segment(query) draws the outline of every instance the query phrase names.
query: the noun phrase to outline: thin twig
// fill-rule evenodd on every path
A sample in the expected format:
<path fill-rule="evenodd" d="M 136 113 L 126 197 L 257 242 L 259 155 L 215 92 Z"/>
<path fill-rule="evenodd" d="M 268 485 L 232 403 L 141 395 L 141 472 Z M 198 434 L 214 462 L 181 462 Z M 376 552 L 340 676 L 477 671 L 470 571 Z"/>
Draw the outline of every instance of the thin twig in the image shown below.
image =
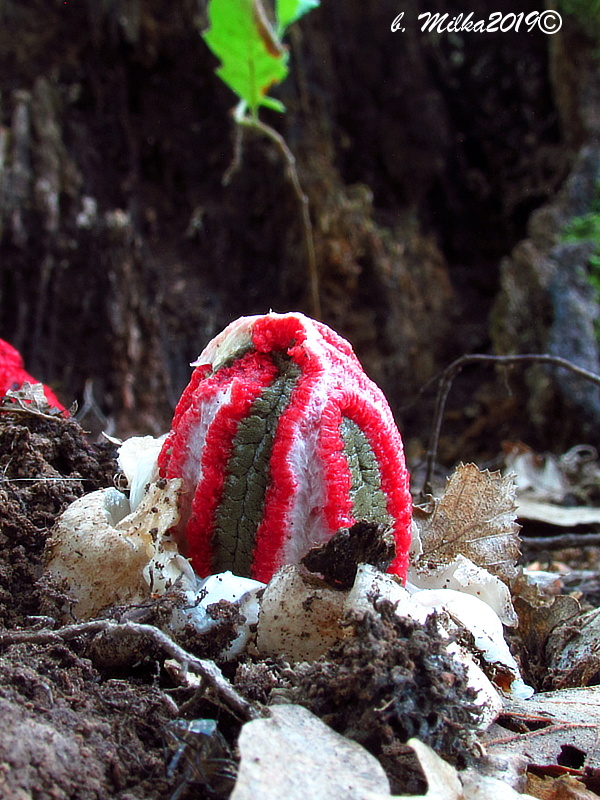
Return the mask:
<path fill-rule="evenodd" d="M 20 478 L 0 478 L 0 483 L 29 482 L 84 482 L 87 478 L 71 477 L 37 477 L 33 478 L 29 477 L 24 477 Z"/>
<path fill-rule="evenodd" d="M 103 619 L 69 625 L 58 629 L 4 631 L 0 632 L 0 647 L 19 643 L 44 644 L 60 641 L 67 641 L 80 636 L 85 636 L 101 633 L 123 636 L 148 637 L 169 656 L 180 662 L 183 666 L 200 674 L 220 699 L 236 714 L 244 720 L 257 718 L 260 714 L 256 708 L 237 693 L 214 662 L 196 657 L 177 644 L 164 632 L 152 625 L 130 622 L 120 623 Z"/>
<path fill-rule="evenodd" d="M 560 550 L 574 548 L 579 548 L 587 546 L 600 546 L 600 534 L 596 533 L 584 533 L 580 534 L 560 534 L 555 536 L 545 537 L 537 537 L 523 536 L 521 539 L 522 546 L 528 551 Z"/>
<path fill-rule="evenodd" d="M 310 290 L 311 308 L 311 313 L 314 318 L 320 320 L 321 314 L 319 279 L 314 243 L 313 230 L 310 216 L 309 201 L 301 186 L 297 170 L 295 157 L 283 138 L 275 129 L 252 116 L 245 116 L 238 119 L 239 124 L 259 131 L 275 144 L 286 161 L 286 173 L 293 187 L 295 194 L 300 205 L 307 259 Z"/>
<path fill-rule="evenodd" d="M 427 455 L 425 477 L 423 487 L 419 497 L 423 499 L 432 492 L 432 478 L 445 406 L 453 381 L 465 366 L 475 363 L 490 363 L 504 365 L 510 365 L 520 363 L 537 363 L 554 365 L 568 370 L 576 375 L 600 386 L 600 376 L 578 366 L 563 358 L 546 354 L 494 355 L 483 354 L 467 354 L 455 360 L 444 370 L 439 379 L 439 384 L 434 413 L 431 436 Z"/>
<path fill-rule="evenodd" d="M 561 731 L 579 728 L 588 729 L 597 728 L 597 723 L 579 723 L 567 721 L 549 725 L 546 727 L 522 733 L 513 734 L 503 737 L 485 741 L 486 749 L 498 745 L 508 744 L 515 741 L 523 742 L 526 738 L 527 740 L 538 737 L 541 737 Z"/>
<path fill-rule="evenodd" d="M 233 177 L 239 170 L 241 166 L 242 160 L 243 133 L 244 129 L 237 123 L 234 127 L 234 144 L 233 157 L 231 162 L 224 174 L 222 180 L 223 186 L 228 186 L 230 183 Z"/>

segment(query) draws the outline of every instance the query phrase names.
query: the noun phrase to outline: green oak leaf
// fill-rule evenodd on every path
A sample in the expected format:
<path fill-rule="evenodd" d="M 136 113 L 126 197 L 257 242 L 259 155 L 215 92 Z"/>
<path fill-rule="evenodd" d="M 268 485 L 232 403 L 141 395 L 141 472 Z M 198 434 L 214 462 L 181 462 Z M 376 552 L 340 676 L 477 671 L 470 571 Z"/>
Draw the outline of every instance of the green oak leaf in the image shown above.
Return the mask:
<path fill-rule="evenodd" d="M 259 0 L 211 0 L 208 9 L 210 27 L 202 35 L 208 46 L 221 62 L 216 74 L 240 97 L 254 116 L 261 105 L 280 111 L 285 110 L 282 103 L 266 95 L 272 86 L 283 81 L 288 73 L 287 61 L 288 53 L 271 27 Z"/>
<path fill-rule="evenodd" d="M 320 0 L 276 0 L 277 31 L 281 37 L 287 28 L 301 17 L 314 8 L 318 7 Z"/>

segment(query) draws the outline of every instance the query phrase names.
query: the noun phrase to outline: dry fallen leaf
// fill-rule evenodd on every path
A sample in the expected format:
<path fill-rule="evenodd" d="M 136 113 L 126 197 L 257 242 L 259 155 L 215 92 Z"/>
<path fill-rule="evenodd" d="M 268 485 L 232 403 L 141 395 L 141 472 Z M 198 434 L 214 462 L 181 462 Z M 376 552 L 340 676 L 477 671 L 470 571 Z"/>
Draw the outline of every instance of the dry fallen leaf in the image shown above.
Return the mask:
<path fill-rule="evenodd" d="M 579 627 L 578 621 L 581 615 L 581 607 L 575 598 L 565 595 L 561 595 L 542 602 L 531 594 L 528 600 L 520 596 L 514 597 L 514 605 L 519 618 L 519 635 L 525 651 L 528 655 L 528 667 L 530 679 L 534 680 L 538 688 L 553 688 L 551 683 L 552 675 L 548 670 L 549 662 L 560 657 L 566 643 L 572 639 Z"/>
<path fill-rule="evenodd" d="M 553 500 L 560 503 L 569 489 L 569 483 L 561 468 L 558 458 L 549 454 L 544 456 L 537 454 L 521 443 L 515 443 L 511 445 L 505 445 L 506 449 L 505 464 L 506 470 L 513 474 L 517 490 L 521 494 L 526 492 L 540 500 Z"/>
<path fill-rule="evenodd" d="M 434 566 L 450 563 L 458 554 L 464 555 L 476 564 L 505 579 L 515 576 L 515 565 L 519 552 L 518 525 L 515 520 L 516 511 L 515 486 L 511 476 L 504 477 L 498 472 L 481 471 L 473 464 L 461 464 L 449 479 L 443 497 L 432 501 L 430 508 L 416 507 L 414 516 L 416 528 L 421 541 L 421 554 L 418 562 Z"/>
<path fill-rule="evenodd" d="M 60 409 L 50 405 L 47 397 L 44 392 L 44 385 L 40 383 L 32 383 L 25 381 L 18 389 L 9 389 L 1 399 L 2 406 L 8 410 L 21 410 L 31 414 L 47 417 L 59 417 L 63 414 Z"/>
<path fill-rule="evenodd" d="M 594 503 L 600 484 L 600 467 L 597 450 L 592 446 L 585 444 L 576 445 L 561 456 L 536 453 L 521 442 L 504 443 L 505 457 L 505 469 L 514 475 L 520 506 L 523 499 L 528 505 L 532 501 L 532 513 L 544 513 L 542 508 L 536 510 L 536 506 L 553 508 L 559 510 L 567 496 L 574 497 L 577 501 L 574 507 L 570 509 L 575 517 L 576 510 Z M 568 525 L 569 521 L 554 523 Z"/>
<path fill-rule="evenodd" d="M 542 777 L 530 774 L 527 780 L 527 786 L 528 790 L 541 800 L 598 800 L 599 795 L 587 789 L 575 778 L 569 775 L 564 775 L 558 778 Z"/>
<path fill-rule="evenodd" d="M 562 527 L 570 528 L 582 525 L 594 525 L 600 523 L 600 508 L 584 506 L 558 506 L 552 503 L 521 497 L 518 501 L 517 514 L 520 519 L 541 522 Z"/>
<path fill-rule="evenodd" d="M 577 620 L 576 627 L 572 623 L 566 622 L 566 629 L 556 628 L 549 638 L 546 650 L 549 669 L 555 672 L 561 677 L 554 682 L 560 688 L 584 687 L 589 684 L 598 684 L 597 676 L 600 671 L 600 609 L 594 609 L 581 615 Z"/>
<path fill-rule="evenodd" d="M 271 717 L 253 720 L 244 725 L 238 743 L 241 759 L 237 780 L 230 800 L 281 800 L 307 800 L 364 800 L 372 791 L 377 796 L 389 797 L 389 783 L 381 764 L 359 744 L 348 739 L 335 732 L 308 710 L 300 706 L 291 704 L 270 706 Z"/>

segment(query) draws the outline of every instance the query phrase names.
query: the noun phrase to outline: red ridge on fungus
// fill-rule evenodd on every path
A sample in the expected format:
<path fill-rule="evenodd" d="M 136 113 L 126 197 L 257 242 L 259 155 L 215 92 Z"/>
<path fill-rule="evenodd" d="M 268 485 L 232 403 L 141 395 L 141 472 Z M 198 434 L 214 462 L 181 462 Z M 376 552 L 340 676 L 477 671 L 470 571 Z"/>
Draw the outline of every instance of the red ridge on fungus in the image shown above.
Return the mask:
<path fill-rule="evenodd" d="M 230 367 L 225 367 L 211 377 L 205 368 L 199 367 L 201 377 L 189 385 L 194 387 L 182 400 L 183 406 L 175 411 L 179 427 L 173 428 L 164 444 L 159 457 L 160 474 L 168 478 L 186 476 L 186 462 L 199 461 L 201 477 L 191 499 L 191 507 L 187 513 L 185 501 L 182 510 L 182 522 L 185 527 L 185 536 L 179 537 L 198 574 L 203 577 L 211 573 L 212 549 L 211 539 L 214 529 L 214 515 L 220 499 L 226 476 L 225 467 L 229 459 L 238 422 L 248 413 L 249 408 L 265 386 L 270 385 L 278 370 L 269 357 L 258 353 L 248 353 Z M 222 391 L 229 391 L 229 397 L 216 412 L 206 433 L 201 453 L 195 453 L 190 443 L 190 432 L 202 410 L 202 401 L 213 399 Z"/>
<path fill-rule="evenodd" d="M 352 481 L 347 461 L 344 455 L 344 444 L 341 434 L 342 412 L 338 394 L 334 394 L 323 412 L 321 432 L 319 442 L 318 453 L 324 464 L 326 484 L 328 488 L 326 503 L 324 510 L 324 516 L 331 530 L 335 531 L 342 527 L 348 527 L 354 523 L 352 516 L 352 501 L 350 495 Z"/>
<path fill-rule="evenodd" d="M 398 471 L 398 453 L 402 453 L 402 442 L 399 432 L 391 420 L 392 425 L 382 430 L 373 408 L 360 397 L 355 395 L 347 398 L 344 410 L 352 420 L 358 424 L 365 434 L 371 446 L 379 467 L 381 479 L 381 487 L 387 499 L 387 511 L 394 522 L 393 531 L 396 542 L 396 556 L 390 567 L 390 571 L 404 577 L 408 568 L 408 553 L 411 541 L 411 504 L 407 504 L 407 496 L 410 497 L 408 473 L 406 469 Z"/>

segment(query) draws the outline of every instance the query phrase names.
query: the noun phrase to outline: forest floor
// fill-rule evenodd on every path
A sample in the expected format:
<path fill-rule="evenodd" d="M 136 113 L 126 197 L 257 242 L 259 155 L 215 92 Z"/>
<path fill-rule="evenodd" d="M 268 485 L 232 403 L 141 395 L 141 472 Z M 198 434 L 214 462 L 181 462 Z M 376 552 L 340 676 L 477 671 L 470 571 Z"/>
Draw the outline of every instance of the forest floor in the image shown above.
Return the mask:
<path fill-rule="evenodd" d="M 191 679 L 163 647 L 163 639 L 137 633 L 117 640 L 101 626 L 52 635 L 68 598 L 43 576 L 45 545 L 55 521 L 70 503 L 87 493 L 114 485 L 118 471 L 113 444 L 91 444 L 76 420 L 5 399 L 0 410 L 0 708 L 3 721 L 0 737 L 0 798 L 48 800 L 107 798 L 157 800 L 229 796 L 236 770 L 236 743 L 244 716 L 219 689 Z M 267 659 L 221 664 L 225 683 L 231 681 L 231 696 L 257 710 L 281 696 L 322 714 L 334 728 L 376 752 L 395 792 L 423 792 L 426 782 L 398 733 L 398 719 L 413 719 L 404 740 L 419 727 L 457 767 L 477 763 L 470 738 L 473 731 L 468 692 L 462 679 L 449 678 L 448 664 L 440 662 L 439 639 L 426 632 L 419 645 L 412 636 L 414 629 L 402 628 L 383 612 L 378 624 L 354 624 L 354 644 L 331 652 L 322 671 L 293 672 L 283 660 Z M 397 665 L 420 663 L 434 657 L 441 665 L 417 703 L 417 711 L 400 704 L 385 731 L 373 733 L 372 701 L 359 700 L 366 671 L 375 672 L 380 685 Z M 574 564 L 579 569 L 567 589 L 585 608 L 597 598 L 598 548 L 590 547 L 583 558 L 581 549 L 565 550 L 537 568 L 561 562 L 563 581 Z M 546 689 L 554 687 L 542 674 L 545 664 L 533 655 L 538 630 L 531 620 L 514 651 L 524 654 L 525 678 Z M 112 610 L 104 622 L 161 623 L 155 607 Z M 445 711 L 452 719 L 452 743 L 446 733 L 432 735 L 432 695 L 444 697 Z M 332 708 L 332 690 L 343 670 L 356 676 L 347 696 Z M 517 720 L 529 733 L 521 712 L 503 715 L 507 728 L 496 728 L 511 735 Z M 188 637 L 184 645 L 199 657 L 206 657 L 208 642 L 195 645 Z M 208 736 L 202 725 L 217 719 L 219 734 Z M 526 559 L 540 558 L 540 550 L 526 550 Z M 381 654 L 381 640 L 388 649 Z M 589 673 L 585 683 L 595 682 Z"/>

